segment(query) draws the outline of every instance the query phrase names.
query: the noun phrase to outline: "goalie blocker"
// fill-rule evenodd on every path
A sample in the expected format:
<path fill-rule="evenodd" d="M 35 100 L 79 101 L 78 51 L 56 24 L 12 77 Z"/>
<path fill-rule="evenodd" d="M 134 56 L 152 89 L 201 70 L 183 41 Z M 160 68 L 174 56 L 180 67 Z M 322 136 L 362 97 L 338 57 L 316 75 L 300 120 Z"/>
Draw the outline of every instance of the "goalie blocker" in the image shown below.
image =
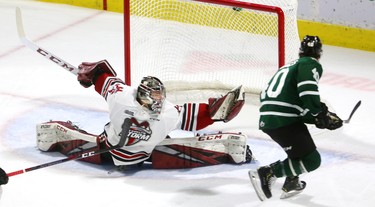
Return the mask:
<path fill-rule="evenodd" d="M 246 143 L 246 136 L 239 133 L 218 133 L 219 134 L 196 135 L 198 136 L 187 138 L 169 138 L 165 139 L 156 147 L 148 160 L 152 162 L 152 167 L 156 169 L 166 169 L 189 168 L 229 163 L 236 164 L 240 164 L 249 162 L 253 159 L 251 151 L 249 147 Z M 49 121 L 49 122 L 38 124 L 36 128 L 37 136 L 37 147 L 42 151 L 58 151 L 65 155 L 69 156 L 83 151 L 97 149 L 106 147 L 104 134 L 97 136 L 89 133 L 79 128 L 69 121 L 65 122 L 61 121 Z M 92 163 L 101 164 L 108 162 L 108 155 L 104 154 L 86 158 L 80 160 Z"/>

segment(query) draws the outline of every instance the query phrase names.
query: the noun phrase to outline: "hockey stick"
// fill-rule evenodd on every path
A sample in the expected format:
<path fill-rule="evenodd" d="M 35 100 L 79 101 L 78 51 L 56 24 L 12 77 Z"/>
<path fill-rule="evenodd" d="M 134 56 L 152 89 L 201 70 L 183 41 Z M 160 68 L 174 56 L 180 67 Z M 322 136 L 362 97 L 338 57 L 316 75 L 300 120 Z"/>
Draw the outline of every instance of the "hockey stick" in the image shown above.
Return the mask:
<path fill-rule="evenodd" d="M 78 72 L 78 68 L 72 65 L 65 61 L 48 51 L 40 47 L 31 41 L 26 37 L 25 32 L 23 27 L 23 23 L 21 14 L 21 10 L 18 6 L 16 9 L 16 17 L 17 29 L 19 37 L 22 43 L 27 47 L 37 52 L 46 58 L 53 62 L 62 67 L 66 70 L 70 72 L 76 76 Z"/>
<path fill-rule="evenodd" d="M 104 149 L 95 150 L 91 151 L 87 151 L 77 155 L 72 155 L 64 159 L 58 160 L 51 162 L 20 170 L 9 173 L 7 173 L 8 178 L 9 177 L 21 174 L 35 170 L 51 166 L 69 161 L 82 159 L 85 158 L 97 155 L 111 151 L 122 147 L 125 143 L 131 124 L 130 118 L 126 118 L 123 123 L 122 128 L 120 140 L 118 144 L 108 148 Z"/>
<path fill-rule="evenodd" d="M 352 110 L 352 112 L 350 114 L 348 119 L 344 120 L 343 119 L 343 123 L 349 123 L 353 115 L 359 107 L 361 104 L 361 100 L 357 102 L 357 103 Z"/>

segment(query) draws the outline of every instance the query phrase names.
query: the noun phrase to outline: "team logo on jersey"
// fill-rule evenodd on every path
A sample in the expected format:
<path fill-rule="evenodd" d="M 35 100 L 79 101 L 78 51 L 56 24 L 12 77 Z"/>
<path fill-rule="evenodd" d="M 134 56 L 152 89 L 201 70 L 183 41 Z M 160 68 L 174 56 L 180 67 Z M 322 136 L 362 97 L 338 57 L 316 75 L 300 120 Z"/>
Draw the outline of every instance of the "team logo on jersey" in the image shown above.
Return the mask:
<path fill-rule="evenodd" d="M 109 91 L 108 89 L 108 93 L 112 94 L 123 91 L 123 86 L 122 88 L 121 84 L 117 83 L 116 84 L 115 83 Z"/>
<path fill-rule="evenodd" d="M 131 118 L 132 125 L 131 125 L 128 136 L 128 140 L 126 144 L 126 146 L 127 146 L 133 145 L 141 141 L 148 141 L 150 138 L 152 134 L 152 129 L 151 131 L 150 124 L 146 121 L 139 123 L 135 118 Z"/>
<path fill-rule="evenodd" d="M 178 112 L 179 114 L 181 111 L 182 107 L 177 105 L 174 106 L 175 108 Z"/>
<path fill-rule="evenodd" d="M 312 71 L 314 79 L 318 82 L 319 82 L 320 78 L 319 73 L 318 73 L 316 68 L 315 67 Z"/>

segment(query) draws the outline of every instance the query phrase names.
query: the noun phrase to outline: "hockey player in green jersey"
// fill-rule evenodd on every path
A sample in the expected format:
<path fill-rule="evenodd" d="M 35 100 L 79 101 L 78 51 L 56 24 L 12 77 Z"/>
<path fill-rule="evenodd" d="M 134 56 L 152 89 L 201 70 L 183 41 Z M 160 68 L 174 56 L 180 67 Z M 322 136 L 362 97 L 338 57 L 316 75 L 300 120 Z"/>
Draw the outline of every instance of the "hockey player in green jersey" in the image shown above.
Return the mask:
<path fill-rule="evenodd" d="M 282 161 L 277 161 L 267 166 L 263 166 L 255 170 L 250 170 L 248 174 L 260 200 L 264 200 L 272 196 L 271 189 L 272 182 L 277 178 L 286 177 L 282 188 L 283 192 L 280 198 L 286 198 L 301 192 L 305 188 L 306 184 L 304 181 L 300 181 L 298 175 L 316 170 L 320 166 L 321 160 L 320 155 L 308 130 L 306 124 L 314 124 L 319 128 L 333 130 L 342 127 L 342 120 L 334 113 L 330 112 L 325 104 L 321 102 L 318 88 L 318 84 L 323 72 L 322 66 L 319 62 L 322 52 L 322 45 L 318 36 L 311 36 L 307 35 L 301 42 L 299 54 L 299 59 L 288 64 L 280 68 L 270 80 L 267 87 L 263 90 L 260 96 L 260 102 L 261 100 L 259 127 L 263 132 L 267 134 L 284 149 L 287 155 L 286 159 Z"/>

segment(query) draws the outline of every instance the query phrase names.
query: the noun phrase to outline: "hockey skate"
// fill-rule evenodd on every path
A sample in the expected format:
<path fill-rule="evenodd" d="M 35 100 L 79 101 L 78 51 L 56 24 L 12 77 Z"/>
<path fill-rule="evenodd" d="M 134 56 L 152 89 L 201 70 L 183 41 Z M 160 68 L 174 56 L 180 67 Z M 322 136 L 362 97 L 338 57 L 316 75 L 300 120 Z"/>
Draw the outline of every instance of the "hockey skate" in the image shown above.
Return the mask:
<path fill-rule="evenodd" d="M 118 173 L 125 173 L 135 171 L 137 171 L 143 168 L 144 164 L 144 161 L 141 162 L 136 164 L 128 165 L 123 165 L 115 166 L 110 169 L 109 169 L 107 173 L 109 174 Z"/>
<path fill-rule="evenodd" d="M 267 199 L 272 197 L 271 188 L 272 185 L 276 179 L 276 178 L 273 173 L 271 167 L 267 166 L 263 166 L 265 167 L 260 167 L 257 171 L 251 170 L 249 172 L 249 176 L 252 184 L 260 200 L 263 201 Z"/>
<path fill-rule="evenodd" d="M 306 182 L 302 181 L 300 181 L 298 176 L 294 177 L 286 177 L 282 190 L 283 191 L 280 197 L 280 199 L 285 199 L 293 196 L 302 192 L 306 186 Z"/>

